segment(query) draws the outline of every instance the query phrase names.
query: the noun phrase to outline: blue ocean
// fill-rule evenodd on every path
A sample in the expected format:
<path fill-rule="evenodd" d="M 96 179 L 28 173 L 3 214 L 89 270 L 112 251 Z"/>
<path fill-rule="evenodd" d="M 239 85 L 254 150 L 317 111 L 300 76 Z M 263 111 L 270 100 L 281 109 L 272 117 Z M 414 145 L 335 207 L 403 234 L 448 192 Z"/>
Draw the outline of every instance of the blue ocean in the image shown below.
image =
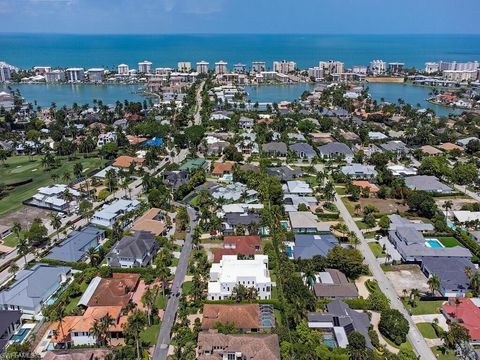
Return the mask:
<path fill-rule="evenodd" d="M 321 60 L 337 59 L 345 62 L 347 66 L 367 64 L 374 59 L 403 62 L 408 66 L 422 67 L 426 61 L 467 61 L 480 60 L 480 35 L 321 35 L 317 34 L 297 35 L 274 34 L 269 35 L 87 35 L 32 34 L 0 34 L 0 60 L 22 68 L 30 68 L 34 66 L 55 66 L 65 67 L 72 66 L 113 68 L 123 62 L 134 68 L 139 61 L 147 60 L 152 61 L 154 67 L 168 66 L 175 67 L 178 61 L 195 61 L 205 60 L 211 63 L 220 60 L 226 60 L 230 66 L 236 63 L 244 63 L 250 65 L 252 61 L 266 61 L 269 67 L 274 60 L 293 60 L 302 68 L 314 66 Z"/>

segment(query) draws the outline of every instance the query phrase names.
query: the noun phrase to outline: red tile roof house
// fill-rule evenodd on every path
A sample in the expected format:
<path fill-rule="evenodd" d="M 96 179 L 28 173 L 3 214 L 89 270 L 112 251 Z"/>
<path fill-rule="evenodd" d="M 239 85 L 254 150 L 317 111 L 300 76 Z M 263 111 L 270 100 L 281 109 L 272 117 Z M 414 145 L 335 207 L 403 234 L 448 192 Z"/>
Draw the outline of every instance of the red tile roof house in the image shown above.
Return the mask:
<path fill-rule="evenodd" d="M 222 258 L 223 255 L 255 255 L 256 251 L 260 249 L 261 240 L 258 235 L 251 235 L 247 236 L 225 236 L 224 241 L 223 248 L 214 250 L 214 262 L 219 262 Z"/>
<path fill-rule="evenodd" d="M 467 329 L 471 338 L 470 342 L 473 344 L 480 344 L 480 299 L 460 298 L 450 298 L 442 307 L 442 312 L 447 319 L 453 322 L 456 322 Z"/>
<path fill-rule="evenodd" d="M 213 165 L 212 175 L 221 177 L 222 176 L 226 174 L 230 174 L 232 171 L 233 167 L 233 163 L 231 162 L 215 162 Z"/>

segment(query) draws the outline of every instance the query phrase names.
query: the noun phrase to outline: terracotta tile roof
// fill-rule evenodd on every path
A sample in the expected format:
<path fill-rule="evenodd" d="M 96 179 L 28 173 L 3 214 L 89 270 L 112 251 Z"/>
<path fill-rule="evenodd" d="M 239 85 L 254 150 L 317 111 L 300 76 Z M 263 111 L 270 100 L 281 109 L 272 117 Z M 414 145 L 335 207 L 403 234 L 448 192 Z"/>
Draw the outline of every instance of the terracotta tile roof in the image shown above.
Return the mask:
<path fill-rule="evenodd" d="M 165 223 L 162 221 L 154 219 L 159 213 L 160 209 L 156 208 L 152 208 L 144 213 L 139 219 L 135 221 L 132 227 L 132 230 L 139 231 L 149 231 L 157 236 L 163 233 L 165 229 Z"/>
<path fill-rule="evenodd" d="M 123 155 L 118 157 L 112 165 L 113 166 L 115 167 L 128 168 L 132 162 L 136 164 L 141 164 L 144 162 L 144 158 L 133 157 L 125 155 Z"/>
<path fill-rule="evenodd" d="M 61 325 L 58 321 L 50 324 L 49 329 L 55 332 L 56 335 L 52 337 L 52 342 L 59 343 L 67 342 L 71 340 L 70 333 L 73 332 L 89 332 L 96 320 L 98 320 L 104 317 L 108 314 L 114 321 L 114 324 L 109 327 L 109 331 L 116 332 L 123 330 L 121 326 L 127 318 L 127 316 L 121 316 L 122 307 L 118 306 L 94 306 L 88 308 L 83 315 L 77 316 L 67 316 L 63 318 Z"/>
<path fill-rule="evenodd" d="M 220 176 L 226 174 L 224 173 L 229 173 L 232 171 L 233 167 L 233 163 L 231 162 L 215 162 L 214 165 L 212 172 L 213 175 L 217 175 Z"/>
<path fill-rule="evenodd" d="M 232 245 L 235 246 L 241 243 L 244 243 L 249 245 L 250 246 L 255 247 L 259 247 L 261 243 L 261 241 L 260 236 L 256 235 L 246 235 L 242 236 L 225 236 L 223 240 L 224 244 L 224 246 L 228 245 Z"/>
<path fill-rule="evenodd" d="M 468 329 L 472 341 L 480 341 L 480 308 L 473 303 L 471 299 L 465 298 L 458 299 L 449 299 L 449 301 L 442 306 L 442 311 L 450 318 L 456 319 L 460 324 L 462 326 Z"/>
<path fill-rule="evenodd" d="M 140 278 L 140 274 L 126 274 L 114 273 L 111 278 L 103 278 L 98 285 L 91 297 L 88 303 L 88 307 L 95 306 L 121 306 L 123 309 L 127 305 L 129 301 L 133 296 L 134 292 L 138 285 Z"/>
<path fill-rule="evenodd" d="M 451 151 L 457 149 L 463 152 L 463 148 L 455 144 L 447 142 L 437 146 L 437 148 L 447 151 Z"/>
<path fill-rule="evenodd" d="M 219 262 L 222 258 L 223 255 L 254 255 L 256 251 L 260 247 L 261 241 L 260 237 L 257 235 L 252 235 L 248 236 L 224 236 L 224 248 L 220 249 L 214 249 L 214 262 Z"/>
<path fill-rule="evenodd" d="M 204 330 L 213 329 L 217 323 L 233 323 L 237 329 L 256 329 L 260 328 L 260 308 L 258 304 L 205 304 L 203 310 L 202 329 Z"/>
<path fill-rule="evenodd" d="M 278 335 L 274 334 L 240 334 L 228 335 L 210 332 L 200 332 L 198 338 L 198 349 L 200 360 L 206 351 L 212 353 L 218 357 L 211 357 L 211 359 L 222 359 L 221 354 L 236 352 L 241 352 L 246 359 L 253 360 L 280 360 L 280 353 Z M 220 346 L 222 350 L 213 349 L 214 346 Z M 206 356 L 202 359 L 209 359 Z"/>
<path fill-rule="evenodd" d="M 357 186 L 361 188 L 368 188 L 371 193 L 376 193 L 380 191 L 380 190 L 377 185 L 373 184 L 368 181 L 354 180 L 356 181 L 352 181 L 352 185 L 355 186 Z"/>
<path fill-rule="evenodd" d="M 430 145 L 425 145 L 420 148 L 423 153 L 429 155 L 434 155 L 441 154 L 442 152 L 442 151 Z"/>

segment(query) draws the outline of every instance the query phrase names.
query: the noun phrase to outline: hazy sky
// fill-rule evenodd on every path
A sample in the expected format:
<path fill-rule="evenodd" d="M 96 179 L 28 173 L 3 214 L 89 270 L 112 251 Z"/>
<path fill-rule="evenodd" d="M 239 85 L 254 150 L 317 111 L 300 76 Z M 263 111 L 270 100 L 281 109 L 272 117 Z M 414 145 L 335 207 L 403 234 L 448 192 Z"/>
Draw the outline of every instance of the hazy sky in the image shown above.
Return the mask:
<path fill-rule="evenodd" d="M 399 34 L 422 33 L 480 33 L 478 24 L 480 11 L 480 0 L 288 0 L 0 0 L 1 32 L 101 33 L 113 34 L 126 33 L 325 33 Z"/>

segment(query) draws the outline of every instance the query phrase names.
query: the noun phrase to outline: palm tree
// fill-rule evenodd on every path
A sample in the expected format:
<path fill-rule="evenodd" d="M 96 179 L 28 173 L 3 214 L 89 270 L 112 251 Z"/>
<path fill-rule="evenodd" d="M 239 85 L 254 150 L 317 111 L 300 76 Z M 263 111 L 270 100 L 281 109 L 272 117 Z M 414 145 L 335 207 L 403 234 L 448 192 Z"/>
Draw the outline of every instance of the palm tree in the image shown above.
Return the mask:
<path fill-rule="evenodd" d="M 91 329 L 90 327 L 90 332 L 93 337 L 95 337 L 97 343 L 101 343 L 101 339 L 103 334 L 103 327 L 100 319 L 95 319 L 94 323 L 93 323 Z"/>
<path fill-rule="evenodd" d="M 67 171 L 65 171 L 62 176 L 62 180 L 66 183 L 68 183 L 71 178 L 71 174 Z"/>
<path fill-rule="evenodd" d="M 140 333 L 144 330 L 147 321 L 145 313 L 137 310 L 135 310 L 132 315 L 128 319 L 128 323 L 127 321 L 125 332 L 130 335 L 134 337 L 136 344 L 137 356 L 137 360 L 141 360 L 140 345 Z"/>
<path fill-rule="evenodd" d="M 480 272 L 477 272 L 471 277 L 470 282 L 470 286 L 475 294 L 476 295 L 478 296 L 480 293 Z"/>
<path fill-rule="evenodd" d="M 28 254 L 29 250 L 29 248 L 27 240 L 24 238 L 18 238 L 17 248 L 18 252 L 19 255 L 24 257 L 24 261 L 25 265 L 27 263 L 26 256 Z"/>
<path fill-rule="evenodd" d="M 354 248 L 358 248 L 357 247 L 360 243 L 360 241 L 357 236 L 352 230 L 348 235 L 348 241 L 354 245 Z"/>
<path fill-rule="evenodd" d="M 166 295 L 165 294 L 165 290 L 168 279 L 171 275 L 170 270 L 165 264 L 161 264 L 159 267 L 157 264 L 157 267 L 155 271 L 157 277 L 160 281 L 162 285 L 161 284 L 162 292 L 162 296 Z"/>
<path fill-rule="evenodd" d="M 151 315 L 153 307 L 155 303 L 156 297 L 156 291 L 152 290 L 149 286 L 145 291 L 141 299 L 142 303 L 147 309 L 148 320 L 148 324 L 150 327 L 151 323 Z"/>
<path fill-rule="evenodd" d="M 22 227 L 20 223 L 21 222 L 16 221 L 13 223 L 12 230 L 12 231 L 15 235 L 18 241 L 20 240 L 21 230 L 22 232 Z"/>
<path fill-rule="evenodd" d="M 19 271 L 19 267 L 16 262 L 12 262 L 8 270 L 8 271 L 10 274 L 14 274 Z"/>
<path fill-rule="evenodd" d="M 109 328 L 115 324 L 115 320 L 111 317 L 109 313 L 108 312 L 105 316 L 100 319 L 101 325 L 102 334 L 104 337 L 107 343 L 108 343 L 108 340 L 106 339 L 109 339 L 111 334 L 109 330 Z"/>
<path fill-rule="evenodd" d="M 411 289 L 410 296 L 410 301 L 409 299 L 410 304 L 412 307 L 416 307 L 417 306 L 417 302 L 416 301 L 418 296 L 420 296 L 420 294 L 419 290 L 414 288 L 415 289 Z"/>
<path fill-rule="evenodd" d="M 453 202 L 450 200 L 448 200 L 444 202 L 443 207 L 445 210 L 445 219 L 449 218 L 448 217 L 448 212 L 453 206 Z"/>
<path fill-rule="evenodd" d="M 314 285 L 316 282 L 317 272 L 310 268 L 308 270 L 307 268 L 303 274 L 304 283 L 305 282 L 308 288 L 312 290 Z"/>
<path fill-rule="evenodd" d="M 58 214 L 53 212 L 50 212 L 48 216 L 49 216 L 50 220 L 50 225 L 56 230 L 57 234 L 57 241 L 59 240 L 60 232 L 57 230 L 59 230 L 61 226 L 61 222 L 60 218 Z"/>
<path fill-rule="evenodd" d="M 436 274 L 432 274 L 432 276 L 428 279 L 427 283 L 429 286 L 432 293 L 433 296 L 437 290 L 440 288 L 441 282 L 439 276 Z"/>
<path fill-rule="evenodd" d="M 59 177 L 58 173 L 55 173 L 55 172 L 51 174 L 51 178 L 55 184 L 58 180 L 59 178 Z"/>
<path fill-rule="evenodd" d="M 65 316 L 65 304 L 61 301 L 58 306 L 54 308 L 50 315 L 51 319 L 51 320 L 60 322 L 59 323 L 59 327 L 61 331 L 62 336 L 62 340 L 65 339 L 65 335 L 63 327 L 63 319 Z"/>
<path fill-rule="evenodd" d="M 90 264 L 95 267 L 96 266 L 98 265 L 98 261 L 100 260 L 100 255 L 96 249 L 92 247 L 90 248 L 89 248 L 87 252 L 87 256 L 89 259 Z"/>

